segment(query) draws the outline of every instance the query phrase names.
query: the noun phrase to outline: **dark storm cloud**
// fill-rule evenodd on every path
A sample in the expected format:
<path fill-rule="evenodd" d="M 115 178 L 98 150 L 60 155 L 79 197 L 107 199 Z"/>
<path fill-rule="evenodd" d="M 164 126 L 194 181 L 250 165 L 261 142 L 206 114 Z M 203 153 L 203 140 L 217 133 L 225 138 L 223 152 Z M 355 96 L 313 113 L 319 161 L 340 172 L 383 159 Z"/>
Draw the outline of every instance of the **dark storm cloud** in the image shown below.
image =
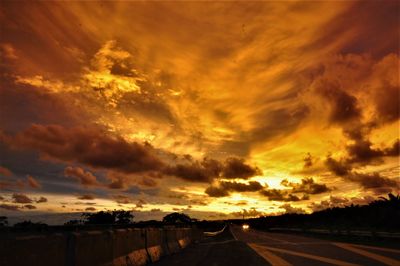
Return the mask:
<path fill-rule="evenodd" d="M 370 53 L 375 57 L 381 57 L 390 52 L 397 51 L 398 47 L 398 40 L 397 36 L 398 32 L 398 15 L 399 3 L 396 1 L 385 1 L 384 3 L 373 1 L 358 1 L 356 2 L 351 2 L 351 6 L 343 12 L 339 12 L 333 19 L 324 25 L 316 35 L 314 42 L 304 47 L 304 52 L 311 50 L 317 50 L 328 46 L 336 41 L 339 36 L 346 36 L 346 41 L 341 43 L 340 50 L 343 53 L 353 53 L 357 54 L 366 53 Z"/>
<path fill-rule="evenodd" d="M 213 186 L 209 186 L 205 191 L 205 193 L 212 197 L 224 197 L 229 196 L 229 192 L 222 188 Z"/>
<path fill-rule="evenodd" d="M 361 111 L 357 104 L 357 98 L 349 94 L 345 91 L 341 87 L 340 83 L 327 79 L 320 79 L 315 85 L 315 92 L 322 96 L 330 105 L 330 112 L 329 116 L 330 122 L 339 124 L 349 122 L 353 120 L 357 120 L 361 118 Z"/>
<path fill-rule="evenodd" d="M 15 193 L 12 196 L 13 202 L 18 203 L 31 203 L 34 201 L 31 199 L 27 196 L 23 194 Z"/>
<path fill-rule="evenodd" d="M 306 178 L 301 180 L 301 183 L 296 183 L 288 182 L 286 179 L 281 182 L 281 184 L 287 187 L 291 187 L 292 188 L 291 192 L 294 193 L 316 194 L 319 194 L 327 192 L 331 190 L 330 188 L 329 188 L 324 184 L 315 183 L 314 179 L 312 178 Z"/>
<path fill-rule="evenodd" d="M 386 177 L 382 176 L 378 173 L 360 173 L 353 171 L 353 168 L 350 162 L 343 159 L 339 160 L 336 160 L 330 157 L 328 157 L 325 162 L 325 164 L 331 172 L 338 176 L 339 176 L 346 180 L 359 184 L 363 189 L 370 190 L 377 192 L 381 190 L 385 193 L 389 192 L 393 189 L 397 189 L 400 188 L 400 181 Z"/>
<path fill-rule="evenodd" d="M 131 197 L 124 195 L 113 195 L 112 197 L 117 203 L 122 204 L 129 204 L 133 203 L 133 199 Z"/>
<path fill-rule="evenodd" d="M 99 185 L 99 184 L 96 177 L 91 172 L 87 171 L 86 171 L 80 167 L 69 167 L 71 166 L 64 168 L 64 175 L 68 177 L 71 177 L 76 179 L 84 186 L 94 186 Z"/>
<path fill-rule="evenodd" d="M 0 204 L 0 208 L 3 209 L 11 211 L 18 211 L 20 210 L 20 206 L 16 205 L 4 204 Z"/>
<path fill-rule="evenodd" d="M 301 197 L 298 196 L 294 194 L 290 193 L 290 190 L 268 189 L 266 190 L 264 190 L 260 191 L 260 194 L 264 196 L 268 197 L 269 200 L 274 201 L 283 201 L 287 202 L 292 201 L 297 201 L 308 200 L 309 198 L 309 196 L 305 194 Z"/>
<path fill-rule="evenodd" d="M 95 198 L 95 196 L 90 194 L 86 194 L 76 197 L 81 200 L 94 200 Z"/>
<path fill-rule="evenodd" d="M 46 126 L 40 125 L 32 125 L 31 127 L 13 137 L 6 137 L 6 142 L 15 147 L 36 149 L 44 156 L 64 161 L 79 162 L 90 166 L 116 170 L 129 173 L 160 169 L 164 164 L 151 152 L 152 148 L 148 145 L 142 145 L 135 142 L 129 143 L 120 137 L 113 137 L 98 129 L 82 128 L 67 128 L 57 125 L 50 125 Z"/>
<path fill-rule="evenodd" d="M 285 213 L 296 213 L 300 214 L 302 213 L 306 213 L 304 209 L 291 206 L 291 205 L 287 203 L 282 205 L 279 207 L 285 210 Z"/>
<path fill-rule="evenodd" d="M 341 160 L 339 161 L 329 156 L 328 157 L 325 161 L 325 164 L 329 170 L 333 173 L 338 176 L 345 176 L 351 171 L 352 167 L 347 163 Z"/>
<path fill-rule="evenodd" d="M 386 156 L 399 156 L 400 154 L 400 139 L 397 139 L 393 144 L 391 147 L 384 149 L 384 151 L 383 151 Z"/>
<path fill-rule="evenodd" d="M 219 181 L 218 186 L 212 186 L 208 187 L 205 191 L 205 193 L 212 197 L 222 197 L 227 196 L 232 192 L 254 192 L 259 191 L 265 188 L 265 187 L 258 182 L 254 181 L 251 181 L 247 183 L 230 182 L 224 181 Z"/>
<path fill-rule="evenodd" d="M 36 200 L 36 203 L 43 203 L 48 201 L 47 198 L 41 196 L 40 198 Z"/>
<path fill-rule="evenodd" d="M 1 128 L 10 132 L 14 132 L 22 130 L 34 123 L 41 124 L 53 124 L 73 125 L 85 118 L 85 114 L 75 112 L 75 110 L 68 101 L 66 95 L 51 94 L 32 86 L 26 85 L 19 85 L 12 82 L 7 82 L 5 83 L 0 81 L 2 88 L 0 91 L 0 114 L 13 114 L 11 115 L 0 115 L 0 128 Z"/>
<path fill-rule="evenodd" d="M 170 108 L 161 97 L 154 94 L 157 92 L 146 90 L 147 86 L 145 84 L 141 84 L 141 89 L 145 89 L 146 93 L 145 95 L 134 92 L 124 93 L 119 100 L 117 108 L 127 117 L 143 116 L 146 118 L 159 123 L 159 122 L 170 123 L 176 124 L 177 122 L 175 117 Z"/>
<path fill-rule="evenodd" d="M 249 165 L 242 159 L 231 157 L 226 159 L 223 163 L 217 160 L 205 158 L 201 161 L 192 161 L 189 163 L 183 164 L 179 164 L 172 166 L 167 167 L 163 172 L 168 175 L 173 175 L 189 181 L 195 182 L 199 182 L 210 183 L 213 179 L 221 177 L 229 179 L 239 178 L 240 179 L 247 179 L 253 176 L 261 174 L 261 170 L 254 166 Z"/>
<path fill-rule="evenodd" d="M 138 182 L 138 184 L 146 187 L 155 187 L 159 184 L 153 179 L 154 178 L 145 177 L 141 178 Z"/>
<path fill-rule="evenodd" d="M 185 164 L 177 164 L 173 166 L 168 166 L 164 171 L 165 174 L 175 176 L 191 182 L 201 182 L 208 183 L 212 181 L 212 179 L 219 177 L 220 173 L 222 170 L 222 166 L 220 162 L 212 159 L 205 158 L 201 161 L 195 161 Z"/>
<path fill-rule="evenodd" d="M 41 188 L 41 185 L 33 176 L 29 175 L 27 177 L 27 182 L 29 186 L 30 187 L 36 189 L 37 189 Z"/>
<path fill-rule="evenodd" d="M 9 177 L 13 175 L 13 174 L 8 168 L 1 166 L 0 167 L 0 176 L 4 176 Z"/>
<path fill-rule="evenodd" d="M 208 187 L 205 191 L 205 193 L 212 197 L 223 197 L 227 196 L 232 192 L 254 192 L 259 191 L 265 187 L 258 182 L 256 181 L 251 181 L 247 183 L 230 182 L 224 181 L 219 181 L 218 186 L 212 186 Z"/>
<path fill-rule="evenodd" d="M 313 158 L 310 153 L 306 153 L 308 154 L 304 157 L 303 162 L 304 160 L 304 168 L 308 168 L 312 166 L 313 164 Z"/>
<path fill-rule="evenodd" d="M 243 209 L 243 211 L 233 212 L 229 214 L 233 215 L 235 217 L 247 217 L 245 218 L 253 217 L 257 217 L 265 215 L 266 214 L 262 212 L 257 210 L 256 208 L 252 208 L 248 209 Z"/>
<path fill-rule="evenodd" d="M 233 157 L 231 158 L 226 159 L 222 172 L 222 176 L 229 179 L 230 178 L 234 178 L 247 179 L 250 177 L 263 174 L 259 168 L 251 166 L 245 163 L 243 159 Z"/>
<path fill-rule="evenodd" d="M 353 182 L 355 182 L 359 184 L 365 189 L 379 190 L 381 188 L 388 188 L 390 189 L 389 193 L 392 189 L 398 189 L 400 188 L 400 184 L 399 180 L 395 180 L 385 177 L 382 176 L 378 173 L 367 174 L 354 172 L 347 176 L 347 179 Z"/>
<path fill-rule="evenodd" d="M 260 182 L 254 181 L 250 181 L 246 184 L 244 183 L 232 182 L 220 181 L 220 186 L 229 191 L 240 192 L 255 192 L 260 190 L 264 188 L 264 186 L 259 183 Z"/>

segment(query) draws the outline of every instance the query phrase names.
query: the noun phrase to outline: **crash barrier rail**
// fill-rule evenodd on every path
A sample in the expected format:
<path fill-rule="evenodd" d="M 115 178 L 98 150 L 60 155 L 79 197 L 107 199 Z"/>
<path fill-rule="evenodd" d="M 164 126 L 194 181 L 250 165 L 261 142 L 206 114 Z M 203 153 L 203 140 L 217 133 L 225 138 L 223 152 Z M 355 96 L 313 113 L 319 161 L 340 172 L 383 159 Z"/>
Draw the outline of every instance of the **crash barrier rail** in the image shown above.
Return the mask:
<path fill-rule="evenodd" d="M 81 266 L 95 265 L 110 266 L 142 266 L 157 261 L 162 257 L 179 251 L 191 243 L 199 240 L 202 236 L 202 231 L 196 228 L 129 228 L 123 229 L 73 232 L 19 236 L 9 236 L 0 238 L 0 265 L 4 266 L 35 265 L 45 266 L 50 265 Z"/>
<path fill-rule="evenodd" d="M 204 232 L 202 233 L 206 236 L 214 236 L 219 234 L 223 232 L 227 226 L 226 223 L 223 228 L 221 230 L 213 232 Z"/>
<path fill-rule="evenodd" d="M 377 238 L 400 239 L 400 233 L 393 232 L 371 231 L 354 230 L 338 229 L 318 229 L 296 228 L 269 228 L 270 231 L 281 231 L 302 232 L 309 233 L 324 234 L 337 235 L 348 236 L 371 237 Z"/>

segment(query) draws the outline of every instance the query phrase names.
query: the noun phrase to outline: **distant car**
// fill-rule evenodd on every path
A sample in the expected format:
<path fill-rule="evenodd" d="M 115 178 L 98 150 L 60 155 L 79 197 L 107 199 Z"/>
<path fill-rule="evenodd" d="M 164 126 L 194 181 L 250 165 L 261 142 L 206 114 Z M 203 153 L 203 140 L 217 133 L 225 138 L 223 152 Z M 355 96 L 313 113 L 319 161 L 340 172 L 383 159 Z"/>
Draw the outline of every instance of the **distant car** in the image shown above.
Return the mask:
<path fill-rule="evenodd" d="M 247 224 L 243 224 L 242 227 L 243 230 L 248 230 L 249 229 L 249 225 Z"/>

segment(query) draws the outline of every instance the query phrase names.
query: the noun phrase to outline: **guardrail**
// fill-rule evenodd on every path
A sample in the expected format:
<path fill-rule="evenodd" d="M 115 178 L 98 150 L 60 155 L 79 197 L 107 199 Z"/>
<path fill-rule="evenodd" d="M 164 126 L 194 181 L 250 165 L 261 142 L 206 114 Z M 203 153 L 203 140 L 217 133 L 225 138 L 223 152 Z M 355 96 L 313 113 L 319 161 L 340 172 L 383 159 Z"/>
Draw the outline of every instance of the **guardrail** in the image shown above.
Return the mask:
<path fill-rule="evenodd" d="M 162 257 L 179 251 L 191 243 L 198 240 L 202 237 L 202 232 L 196 228 L 129 228 L 124 229 L 72 232 L 49 234 L 41 234 L 22 236 L 12 236 L 2 237 L 0 243 L 0 265 L 39 265 L 43 266 L 50 265 L 81 266 L 95 265 L 114 266 L 136 265 L 140 266 L 157 261 Z"/>
<path fill-rule="evenodd" d="M 215 236 L 223 232 L 227 226 L 226 223 L 223 228 L 221 230 L 213 232 L 204 232 L 202 233 L 206 236 Z"/>
<path fill-rule="evenodd" d="M 373 231 L 352 230 L 336 229 L 315 229 L 309 228 L 311 229 L 301 228 L 271 228 L 268 230 L 273 231 L 281 231 L 302 232 L 308 233 L 327 234 L 334 235 L 353 236 L 368 237 L 381 238 L 400 239 L 400 233 L 391 232 Z"/>

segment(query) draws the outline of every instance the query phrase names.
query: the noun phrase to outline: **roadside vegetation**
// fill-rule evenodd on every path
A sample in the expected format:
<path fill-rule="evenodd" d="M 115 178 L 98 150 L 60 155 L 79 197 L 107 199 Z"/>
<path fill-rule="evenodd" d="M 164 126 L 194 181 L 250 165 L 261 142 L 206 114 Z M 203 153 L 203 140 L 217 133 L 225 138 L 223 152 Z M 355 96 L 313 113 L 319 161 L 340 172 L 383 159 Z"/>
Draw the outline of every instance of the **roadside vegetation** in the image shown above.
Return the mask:
<path fill-rule="evenodd" d="M 253 228 L 263 229 L 280 228 L 320 229 L 337 230 L 362 230 L 375 231 L 400 232 L 400 195 L 396 196 L 390 193 L 387 198 L 381 197 L 371 202 L 367 205 L 352 205 L 340 208 L 338 207 L 330 208 L 308 214 L 285 214 L 277 216 L 267 216 L 245 220 Z M 232 220 L 232 222 L 240 223 L 242 220 Z"/>

